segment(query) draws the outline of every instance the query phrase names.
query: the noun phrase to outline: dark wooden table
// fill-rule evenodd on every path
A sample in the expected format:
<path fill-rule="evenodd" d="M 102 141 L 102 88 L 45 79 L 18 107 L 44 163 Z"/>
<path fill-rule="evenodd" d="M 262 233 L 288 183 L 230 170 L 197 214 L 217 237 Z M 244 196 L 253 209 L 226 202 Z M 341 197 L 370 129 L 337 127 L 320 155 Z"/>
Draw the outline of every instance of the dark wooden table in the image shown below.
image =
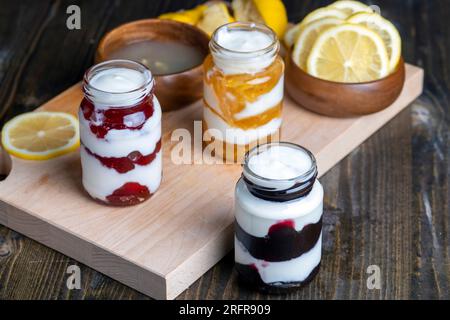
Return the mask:
<path fill-rule="evenodd" d="M 450 257 L 449 168 L 450 30 L 449 26 L 450 0 L 379 0 L 370 2 L 380 6 L 383 15 L 397 23 L 402 35 L 405 61 L 424 67 L 426 73 L 425 92 L 418 100 L 348 156 L 321 179 L 326 191 L 324 225 L 324 238 L 322 268 L 318 277 L 305 289 L 287 296 L 264 296 L 238 286 L 233 268 L 233 257 L 231 253 L 181 295 L 179 299 L 235 299 L 239 298 L 310 299 L 450 299 Z M 81 79 L 84 72 L 92 63 L 97 43 L 105 32 L 125 22 L 155 16 L 163 12 L 192 7 L 200 1 L 110 0 L 68 1 L 0 0 L 0 125 L 13 116 L 22 112 L 32 110 Z M 147 299 L 143 295 L 67 257 L 0 225 L 0 299 Z M 303 0 L 286 1 L 290 21 L 297 21 L 313 9 L 331 1 Z M 80 5 L 82 13 L 82 29 L 71 31 L 66 28 L 66 7 L 71 4 Z M 74 263 L 81 267 L 81 290 L 68 290 L 66 268 Z M 380 269 L 381 289 L 367 289 L 367 267 L 377 265 Z"/>

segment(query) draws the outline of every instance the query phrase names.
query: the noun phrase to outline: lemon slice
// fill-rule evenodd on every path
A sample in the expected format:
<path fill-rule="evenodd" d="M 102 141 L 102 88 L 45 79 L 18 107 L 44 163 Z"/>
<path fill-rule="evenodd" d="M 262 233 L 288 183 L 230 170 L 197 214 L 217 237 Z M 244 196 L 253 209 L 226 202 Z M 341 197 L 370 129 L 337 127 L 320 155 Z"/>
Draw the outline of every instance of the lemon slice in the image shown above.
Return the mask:
<path fill-rule="evenodd" d="M 363 25 L 372 30 L 376 32 L 383 40 L 386 46 L 390 62 L 390 71 L 393 71 L 397 66 L 401 56 L 401 38 L 399 33 L 395 26 L 392 23 L 376 13 L 357 13 L 348 18 L 347 22 Z"/>
<path fill-rule="evenodd" d="M 349 15 L 343 11 L 339 9 L 327 7 L 323 7 L 315 10 L 310 13 L 298 24 L 286 32 L 283 40 L 286 45 L 290 47 L 295 43 L 298 36 L 301 32 L 304 27 L 311 22 L 326 18 L 335 18 L 344 20 L 348 18 Z"/>
<path fill-rule="evenodd" d="M 274 30 L 278 37 L 281 38 L 285 31 L 288 23 L 286 10 L 282 0 L 232 0 L 232 6 L 234 14 L 237 21 L 262 23 L 265 24 Z"/>
<path fill-rule="evenodd" d="M 301 21 L 300 25 L 302 25 L 303 26 L 316 20 L 322 19 L 327 17 L 331 17 L 341 19 L 345 19 L 349 17 L 349 15 L 345 12 L 344 11 L 337 8 L 328 7 L 324 7 L 315 10 L 310 13 Z"/>
<path fill-rule="evenodd" d="M 301 31 L 297 38 L 292 55 L 294 61 L 298 66 L 306 71 L 307 59 L 316 40 L 321 33 L 328 28 L 344 23 L 344 20 L 336 18 L 324 18 L 319 20 L 314 21 L 306 25 Z"/>
<path fill-rule="evenodd" d="M 76 150 L 79 146 L 79 127 L 77 118 L 71 114 L 60 112 L 30 112 L 18 116 L 12 119 L 5 124 L 2 130 L 2 145 L 7 152 L 13 155 L 24 159 L 35 160 L 45 160 Z"/>
<path fill-rule="evenodd" d="M 337 82 L 358 83 L 371 81 L 385 77 L 389 74 L 389 59 L 386 48 L 383 41 L 379 35 L 373 31 L 363 26 L 354 24 L 345 23 L 326 30 L 318 37 L 310 53 L 307 64 L 307 69 L 308 73 L 316 77 Z"/>
<path fill-rule="evenodd" d="M 336 8 L 339 9 L 343 11 L 349 16 L 357 12 L 363 12 L 372 13 L 373 11 L 370 7 L 358 1 L 348 0 L 341 0 L 335 2 L 328 7 L 332 8 Z"/>
<path fill-rule="evenodd" d="M 210 35 L 219 27 L 223 25 L 234 21 L 233 17 L 230 14 L 228 8 L 225 3 L 217 1 L 219 2 L 213 2 L 206 7 L 202 12 L 202 16 L 197 24 L 197 26 Z"/>

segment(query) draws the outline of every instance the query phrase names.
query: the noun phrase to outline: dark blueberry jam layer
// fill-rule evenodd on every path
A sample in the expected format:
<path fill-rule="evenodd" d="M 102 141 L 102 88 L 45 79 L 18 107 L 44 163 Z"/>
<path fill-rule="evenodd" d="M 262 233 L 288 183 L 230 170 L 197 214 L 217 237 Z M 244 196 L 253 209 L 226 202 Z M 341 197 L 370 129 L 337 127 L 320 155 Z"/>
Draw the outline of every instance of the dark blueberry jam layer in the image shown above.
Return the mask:
<path fill-rule="evenodd" d="M 120 206 L 126 206 L 138 204 L 148 199 L 152 195 L 147 187 L 135 182 L 128 182 L 118 189 L 114 191 L 111 195 L 107 196 L 107 200 L 108 204 Z"/>
<path fill-rule="evenodd" d="M 235 224 L 235 234 L 237 238 L 245 247 L 254 258 L 272 262 L 286 261 L 298 257 L 312 249 L 316 244 L 320 236 L 322 228 L 322 217 L 317 223 L 304 226 L 302 230 L 296 232 L 293 220 L 285 220 L 271 226 L 266 237 L 256 237 L 247 233 L 241 228 L 237 222 Z"/>
<path fill-rule="evenodd" d="M 320 269 L 320 263 L 316 266 L 305 280 L 297 282 L 285 282 L 265 283 L 261 278 L 259 273 L 257 269 L 254 265 L 245 265 L 236 263 L 235 267 L 238 273 L 239 277 L 239 281 L 243 284 L 253 289 L 256 289 L 264 293 L 277 294 L 283 294 L 291 292 L 293 290 L 298 289 L 306 285 L 313 280 L 314 277 L 316 276 Z"/>
<path fill-rule="evenodd" d="M 102 165 L 115 170 L 119 173 L 123 174 L 128 172 L 134 169 L 136 165 L 144 166 L 149 164 L 155 159 L 157 154 L 161 149 L 161 140 L 159 140 L 153 152 L 147 155 L 142 155 L 139 151 L 135 151 L 131 152 L 128 156 L 119 158 L 113 157 L 103 157 L 98 155 L 94 153 L 83 144 L 84 147 L 87 153 L 94 157 L 102 163 Z"/>
<path fill-rule="evenodd" d="M 80 106 L 82 112 L 85 119 L 90 122 L 90 128 L 91 132 L 101 139 L 105 137 L 109 130 L 113 129 L 120 130 L 126 129 L 135 130 L 139 130 L 154 113 L 153 98 L 153 94 L 150 93 L 139 103 L 133 106 L 120 108 L 116 107 L 113 107 L 102 109 L 95 108 L 94 104 L 89 99 L 84 98 Z M 141 112 L 144 116 L 136 123 L 130 126 L 125 123 L 125 117 L 133 115 Z M 93 123 L 101 123 L 101 125 L 96 125 Z"/>

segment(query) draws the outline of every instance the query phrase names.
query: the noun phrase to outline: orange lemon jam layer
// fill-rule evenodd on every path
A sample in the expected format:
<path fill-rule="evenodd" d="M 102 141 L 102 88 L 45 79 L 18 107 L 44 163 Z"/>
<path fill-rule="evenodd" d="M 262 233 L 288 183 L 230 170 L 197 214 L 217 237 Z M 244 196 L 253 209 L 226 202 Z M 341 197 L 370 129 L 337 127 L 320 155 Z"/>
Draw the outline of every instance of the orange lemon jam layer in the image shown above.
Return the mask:
<path fill-rule="evenodd" d="M 205 86 L 210 87 L 204 90 L 209 90 L 213 96 L 214 102 L 208 101 L 209 97 L 205 94 L 205 106 L 213 111 L 232 127 L 236 127 L 244 130 L 256 128 L 265 124 L 276 118 L 280 118 L 282 106 L 284 62 L 278 56 L 270 66 L 257 73 L 249 74 L 224 74 L 220 69 L 215 66 L 211 55 L 206 58 L 204 63 L 205 79 Z"/>
<path fill-rule="evenodd" d="M 280 118 L 281 116 L 282 103 L 280 102 L 266 111 L 255 116 L 248 117 L 241 120 L 235 120 L 233 123 L 233 127 L 237 127 L 246 130 L 250 129 L 254 129 L 266 124 L 272 120 L 276 118 Z M 230 124 L 228 120 L 220 114 L 205 101 L 203 106 L 209 109 L 217 116 L 229 124 Z"/>

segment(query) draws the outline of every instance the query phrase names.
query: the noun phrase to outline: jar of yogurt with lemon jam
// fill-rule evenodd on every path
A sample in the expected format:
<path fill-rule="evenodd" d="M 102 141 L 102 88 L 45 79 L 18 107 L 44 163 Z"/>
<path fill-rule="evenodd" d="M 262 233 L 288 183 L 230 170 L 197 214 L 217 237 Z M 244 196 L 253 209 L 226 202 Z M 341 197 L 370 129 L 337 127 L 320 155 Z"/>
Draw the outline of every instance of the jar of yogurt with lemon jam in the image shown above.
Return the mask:
<path fill-rule="evenodd" d="M 161 108 L 157 98 L 153 95 L 154 80 L 150 71 L 143 65 L 127 60 L 110 60 L 94 66 L 85 73 L 83 86 L 84 98 L 81 103 L 79 113 L 81 146 L 80 150 L 82 169 L 82 179 L 85 190 L 94 198 L 110 205 L 133 205 L 148 199 L 159 187 L 162 174 L 161 135 Z"/>
<path fill-rule="evenodd" d="M 205 140 L 221 141 L 223 148 L 216 150 L 225 161 L 240 161 L 251 147 L 265 142 L 278 140 L 280 127 L 282 122 L 281 116 L 283 96 L 284 76 L 284 63 L 278 54 L 280 45 L 275 33 L 269 28 L 263 25 L 251 23 L 235 22 L 220 27 L 213 33 L 210 43 L 211 54 L 207 57 L 204 63 L 204 99 L 203 118 L 205 133 Z"/>
<path fill-rule="evenodd" d="M 300 146 L 290 143 L 280 142 L 261 145 L 248 152 L 244 160 L 242 177 L 237 183 L 235 193 L 235 256 L 236 268 L 242 281 L 263 291 L 274 292 L 281 292 L 291 288 L 297 288 L 309 282 L 318 272 L 321 259 L 322 233 L 323 189 L 317 178 L 317 170 L 315 158 L 309 151 Z"/>

